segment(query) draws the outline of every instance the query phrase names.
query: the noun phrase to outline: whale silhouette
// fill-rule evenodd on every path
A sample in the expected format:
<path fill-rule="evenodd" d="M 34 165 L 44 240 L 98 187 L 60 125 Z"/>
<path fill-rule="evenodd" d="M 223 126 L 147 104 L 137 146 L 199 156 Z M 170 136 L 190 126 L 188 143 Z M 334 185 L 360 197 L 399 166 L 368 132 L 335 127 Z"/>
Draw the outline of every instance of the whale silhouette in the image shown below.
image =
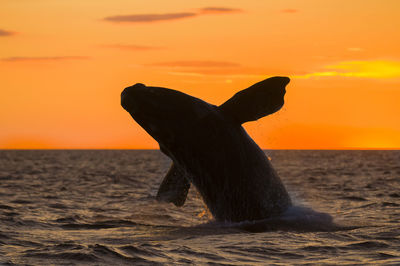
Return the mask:
<path fill-rule="evenodd" d="M 285 77 L 272 77 L 257 83 L 248 88 L 237 93 L 231 98 L 220 106 L 216 106 L 199 99 L 175 90 L 158 87 L 149 87 L 139 83 L 124 89 L 121 95 L 121 106 L 130 113 L 134 120 L 150 134 L 159 144 L 160 150 L 174 162 L 161 184 L 157 194 L 157 200 L 171 202 L 178 206 L 183 206 L 191 183 L 196 187 L 214 218 L 218 221 L 238 222 L 264 219 L 280 215 L 292 205 L 290 197 L 276 172 L 265 154 L 240 125 L 246 122 L 256 120 L 280 110 L 284 103 L 285 88 L 291 79 Z"/>

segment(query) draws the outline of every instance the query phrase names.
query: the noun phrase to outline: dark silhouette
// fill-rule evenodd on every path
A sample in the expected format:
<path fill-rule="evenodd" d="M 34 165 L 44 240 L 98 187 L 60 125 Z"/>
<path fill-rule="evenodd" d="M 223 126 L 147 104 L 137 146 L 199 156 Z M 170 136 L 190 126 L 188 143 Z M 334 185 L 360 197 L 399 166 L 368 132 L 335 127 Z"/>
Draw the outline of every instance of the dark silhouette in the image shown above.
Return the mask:
<path fill-rule="evenodd" d="M 121 95 L 121 104 L 142 127 L 159 143 L 161 151 L 173 160 L 171 168 L 162 183 L 157 195 L 157 199 L 172 202 L 178 206 L 182 206 L 185 201 L 190 184 L 194 184 L 216 220 L 221 221 L 231 221 L 258 220 L 280 215 L 291 205 L 291 200 L 283 184 L 264 153 L 259 147 L 247 134 L 241 125 L 242 123 L 255 120 L 278 111 L 284 103 L 285 86 L 289 83 L 290 79 L 286 77 L 271 77 L 239 92 L 226 102 L 218 107 L 178 91 L 157 87 L 148 87 L 139 83 L 125 89 Z"/>

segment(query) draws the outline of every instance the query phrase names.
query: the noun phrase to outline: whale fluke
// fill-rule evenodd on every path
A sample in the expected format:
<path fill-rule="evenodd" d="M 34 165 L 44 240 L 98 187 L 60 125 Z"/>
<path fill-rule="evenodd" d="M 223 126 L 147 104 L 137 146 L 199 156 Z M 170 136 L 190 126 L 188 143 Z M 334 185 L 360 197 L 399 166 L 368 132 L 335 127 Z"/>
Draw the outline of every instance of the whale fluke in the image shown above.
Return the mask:
<path fill-rule="evenodd" d="M 159 201 L 171 202 L 175 205 L 179 207 L 184 205 L 190 187 L 190 183 L 187 178 L 185 178 L 182 172 L 173 164 L 172 164 L 167 174 L 164 178 L 161 184 L 157 193 L 156 199 Z"/>
<path fill-rule="evenodd" d="M 264 80 L 253 85 L 248 88 L 237 93 L 223 104 L 218 109 L 225 114 L 233 118 L 240 124 L 250 121 L 254 121 L 258 119 L 276 112 L 283 106 L 284 102 L 285 87 L 291 80 L 287 77 L 273 77 Z"/>

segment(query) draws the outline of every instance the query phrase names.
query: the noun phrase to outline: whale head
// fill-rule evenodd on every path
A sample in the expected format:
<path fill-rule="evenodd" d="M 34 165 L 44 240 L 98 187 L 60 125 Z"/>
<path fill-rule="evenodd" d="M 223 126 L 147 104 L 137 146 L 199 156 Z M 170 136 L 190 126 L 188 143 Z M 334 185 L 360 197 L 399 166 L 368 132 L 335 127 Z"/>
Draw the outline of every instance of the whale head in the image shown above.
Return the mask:
<path fill-rule="evenodd" d="M 199 99 L 175 90 L 158 87 L 150 87 L 140 83 L 135 84 L 135 85 L 125 88 L 121 94 L 121 104 L 124 109 L 129 112 L 133 119 L 151 135 L 155 140 L 159 142 L 160 146 L 168 147 L 172 145 L 176 145 L 180 138 L 190 133 L 191 125 L 201 118 L 207 115 L 213 109 L 211 105 Z"/>

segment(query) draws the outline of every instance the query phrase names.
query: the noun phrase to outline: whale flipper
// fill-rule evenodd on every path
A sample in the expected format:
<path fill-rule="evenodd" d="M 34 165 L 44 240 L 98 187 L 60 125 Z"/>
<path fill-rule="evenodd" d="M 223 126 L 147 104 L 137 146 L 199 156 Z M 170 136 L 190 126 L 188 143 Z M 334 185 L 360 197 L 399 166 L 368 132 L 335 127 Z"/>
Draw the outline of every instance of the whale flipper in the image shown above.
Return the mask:
<path fill-rule="evenodd" d="M 248 88 L 237 93 L 218 108 L 222 112 L 226 115 L 231 117 L 239 123 L 241 124 L 249 121 L 253 121 L 276 112 L 283 106 L 284 102 L 285 87 L 291 80 L 287 77 L 272 77 L 257 83 Z"/>
<path fill-rule="evenodd" d="M 156 197 L 158 201 L 172 202 L 175 205 L 179 207 L 184 205 L 190 186 L 190 182 L 185 178 L 183 174 L 173 162 L 167 174 L 164 178 L 160 186 Z"/>

